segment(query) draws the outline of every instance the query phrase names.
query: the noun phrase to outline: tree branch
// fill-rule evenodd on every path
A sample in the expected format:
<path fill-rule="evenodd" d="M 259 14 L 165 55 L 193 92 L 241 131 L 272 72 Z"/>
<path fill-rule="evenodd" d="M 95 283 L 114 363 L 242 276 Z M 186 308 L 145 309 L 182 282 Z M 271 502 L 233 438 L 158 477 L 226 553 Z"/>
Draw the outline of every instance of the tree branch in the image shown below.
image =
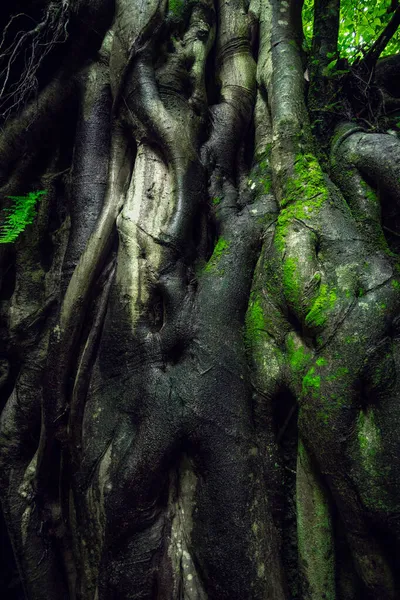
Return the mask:
<path fill-rule="evenodd" d="M 366 65 L 370 71 L 374 67 L 379 57 L 384 50 L 391 39 L 396 32 L 400 24 L 400 6 L 398 6 L 395 11 L 389 23 L 381 33 L 368 52 L 361 62 L 361 65 Z"/>

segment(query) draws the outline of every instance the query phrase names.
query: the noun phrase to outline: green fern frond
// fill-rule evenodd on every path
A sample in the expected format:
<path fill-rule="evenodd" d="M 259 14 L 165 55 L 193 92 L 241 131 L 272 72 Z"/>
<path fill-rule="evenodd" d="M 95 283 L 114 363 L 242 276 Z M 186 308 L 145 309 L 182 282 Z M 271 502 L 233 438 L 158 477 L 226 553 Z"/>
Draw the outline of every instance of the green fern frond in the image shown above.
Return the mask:
<path fill-rule="evenodd" d="M 15 241 L 21 233 L 25 230 L 26 226 L 32 223 L 37 213 L 36 207 L 38 202 L 43 195 L 47 194 L 47 190 L 39 190 L 30 193 L 26 196 L 6 196 L 6 198 L 13 200 L 15 204 L 10 208 L 5 208 L 2 212 L 2 219 L 3 223 L 0 226 L 0 243 L 10 243 Z"/>

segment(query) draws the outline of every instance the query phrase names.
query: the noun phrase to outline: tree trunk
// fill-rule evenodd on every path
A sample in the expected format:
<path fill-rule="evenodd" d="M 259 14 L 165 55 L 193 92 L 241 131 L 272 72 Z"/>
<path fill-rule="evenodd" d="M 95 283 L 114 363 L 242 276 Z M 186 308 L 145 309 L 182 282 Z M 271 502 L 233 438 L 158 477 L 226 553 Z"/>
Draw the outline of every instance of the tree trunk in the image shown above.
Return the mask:
<path fill-rule="evenodd" d="M 25 595 L 30 600 L 179 600 L 394 600 L 398 597 L 400 557 L 400 259 L 400 139 L 385 132 L 400 113 L 400 91 L 389 81 L 399 74 L 400 57 L 370 58 L 344 74 L 328 78 L 326 68 L 336 47 L 340 2 L 316 0 L 312 68 L 308 71 L 302 45 L 301 2 L 266 0 L 148 0 L 66 0 L 62 2 L 40 0 L 29 9 L 26 44 L 33 58 L 30 62 L 18 55 L 19 18 L 0 8 L 9 53 L 1 58 L 9 67 L 2 92 L 3 126 L 0 139 L 1 202 L 9 208 L 9 197 L 37 190 L 44 191 L 35 220 L 14 242 L 1 246 L 0 361 L 1 408 L 0 465 L 2 508 Z M 334 99 L 340 110 L 328 110 Z"/>

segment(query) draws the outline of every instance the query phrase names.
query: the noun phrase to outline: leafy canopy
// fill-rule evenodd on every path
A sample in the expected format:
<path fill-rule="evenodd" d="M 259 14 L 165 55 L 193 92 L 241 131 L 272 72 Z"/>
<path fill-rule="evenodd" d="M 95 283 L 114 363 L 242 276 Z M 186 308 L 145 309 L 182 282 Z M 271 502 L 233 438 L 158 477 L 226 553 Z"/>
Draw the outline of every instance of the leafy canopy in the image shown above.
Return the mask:
<path fill-rule="evenodd" d="M 391 19 L 393 13 L 389 11 L 391 0 L 341 0 L 341 13 L 338 44 L 338 49 L 341 58 L 347 58 L 351 64 L 356 58 L 362 58 Z M 313 26 L 314 0 L 305 0 L 303 10 L 303 25 L 306 47 L 310 49 L 312 40 Z M 400 30 L 398 30 L 390 41 L 380 56 L 386 56 L 400 53 Z"/>
<path fill-rule="evenodd" d="M 1 215 L 3 222 L 0 226 L 0 243 L 10 243 L 15 241 L 21 232 L 25 230 L 26 226 L 32 223 L 36 214 L 36 206 L 41 197 L 47 193 L 46 189 L 37 191 L 31 192 L 26 196 L 6 196 L 6 198 L 13 200 L 14 205 L 10 208 L 4 208 Z"/>

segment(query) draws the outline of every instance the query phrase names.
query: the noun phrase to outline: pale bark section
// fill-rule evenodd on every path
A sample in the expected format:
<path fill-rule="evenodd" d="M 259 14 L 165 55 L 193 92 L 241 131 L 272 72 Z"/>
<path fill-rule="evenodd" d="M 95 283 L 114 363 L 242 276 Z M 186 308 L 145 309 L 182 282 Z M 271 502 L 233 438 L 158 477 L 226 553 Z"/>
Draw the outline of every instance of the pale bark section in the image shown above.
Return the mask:
<path fill-rule="evenodd" d="M 173 517 L 171 527 L 171 535 L 169 541 L 168 555 L 171 561 L 175 586 L 173 600 L 207 600 L 207 595 L 203 587 L 189 548 L 196 508 L 195 495 L 197 484 L 197 478 L 189 462 L 184 458 L 178 470 L 178 479 L 176 491 L 173 487 L 170 499 L 170 510 Z"/>
<path fill-rule="evenodd" d="M 247 92 L 254 94 L 255 71 L 256 67 L 255 62 L 246 44 L 249 36 L 249 18 L 241 1 L 221 0 L 219 3 L 219 22 L 220 26 L 219 35 L 217 39 L 217 50 L 223 58 L 218 75 L 222 83 L 221 92 L 221 97 L 225 102 L 236 101 L 237 87 L 241 87 L 242 93 Z"/>
<path fill-rule="evenodd" d="M 146 309 L 149 299 L 151 290 L 158 281 L 163 258 L 163 247 L 159 242 L 160 237 L 168 230 L 168 223 L 175 209 L 174 196 L 170 172 L 161 159 L 148 145 L 141 144 L 138 149 L 133 175 L 124 206 L 117 220 L 117 227 L 119 235 L 118 265 L 116 273 L 116 281 L 122 301 L 128 304 L 129 321 L 133 332 L 137 321 Z"/>
<path fill-rule="evenodd" d="M 267 92 L 268 82 L 271 76 L 272 70 L 270 43 L 268 34 L 272 15 L 271 7 L 269 3 L 258 0 L 252 0 L 249 9 L 249 13 L 255 20 L 258 24 L 259 30 L 259 47 L 257 61 L 256 77 L 257 83 L 257 94 L 254 114 L 255 132 L 255 157 L 265 152 L 272 147 L 272 126 L 271 117 L 269 111 Z"/>

